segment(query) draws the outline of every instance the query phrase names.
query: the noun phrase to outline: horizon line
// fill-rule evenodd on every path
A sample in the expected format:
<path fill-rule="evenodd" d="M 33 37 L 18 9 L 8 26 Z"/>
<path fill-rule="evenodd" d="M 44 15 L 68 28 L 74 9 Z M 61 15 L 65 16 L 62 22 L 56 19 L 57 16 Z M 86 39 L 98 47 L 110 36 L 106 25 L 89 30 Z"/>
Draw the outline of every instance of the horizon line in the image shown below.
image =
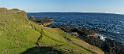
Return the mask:
<path fill-rule="evenodd" d="M 40 12 L 26 12 L 29 13 L 93 13 L 106 14 L 115 14 L 124 15 L 124 14 L 120 13 L 116 13 L 106 12 L 44 12 L 40 11 L 42 12 L 38 11 Z"/>

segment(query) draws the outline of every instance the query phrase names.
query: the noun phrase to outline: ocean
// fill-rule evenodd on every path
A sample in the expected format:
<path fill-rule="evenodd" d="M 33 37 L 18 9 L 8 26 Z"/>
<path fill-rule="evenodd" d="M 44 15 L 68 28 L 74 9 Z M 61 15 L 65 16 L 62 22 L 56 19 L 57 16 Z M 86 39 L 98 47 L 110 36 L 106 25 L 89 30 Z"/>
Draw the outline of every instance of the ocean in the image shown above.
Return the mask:
<path fill-rule="evenodd" d="M 110 39 L 115 40 L 119 42 L 124 43 L 124 15 L 119 14 L 103 13 L 69 13 L 65 12 L 67 13 L 62 12 L 64 13 L 54 12 L 52 13 L 51 11 L 50 13 L 48 12 L 46 13 L 28 13 L 28 16 L 33 16 L 37 18 L 41 18 L 46 17 L 53 18 L 55 22 L 54 22 L 52 26 L 55 26 L 56 27 L 60 25 L 67 25 L 72 26 L 78 28 L 83 28 L 92 29 L 96 31 L 102 36 L 106 38 L 112 38 Z"/>

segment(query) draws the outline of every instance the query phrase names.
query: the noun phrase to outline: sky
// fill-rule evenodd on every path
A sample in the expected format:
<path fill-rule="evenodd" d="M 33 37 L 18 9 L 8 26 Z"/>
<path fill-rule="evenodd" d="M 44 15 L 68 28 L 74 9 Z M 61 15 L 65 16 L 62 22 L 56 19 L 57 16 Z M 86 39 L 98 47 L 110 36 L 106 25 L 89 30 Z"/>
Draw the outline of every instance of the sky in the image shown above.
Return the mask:
<path fill-rule="evenodd" d="M 0 7 L 4 7 L 12 9 L 10 8 L 16 8 L 24 10 L 28 12 L 98 12 L 103 13 L 101 12 L 108 13 L 119 13 L 124 14 L 124 0 L 0 0 Z"/>

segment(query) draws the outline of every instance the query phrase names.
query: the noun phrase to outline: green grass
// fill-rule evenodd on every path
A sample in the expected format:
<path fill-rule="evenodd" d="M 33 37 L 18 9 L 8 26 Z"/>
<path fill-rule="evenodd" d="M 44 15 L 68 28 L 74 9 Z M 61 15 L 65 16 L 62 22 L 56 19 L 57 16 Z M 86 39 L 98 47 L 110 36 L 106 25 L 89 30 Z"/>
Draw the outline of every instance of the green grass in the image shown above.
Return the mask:
<path fill-rule="evenodd" d="M 54 29 L 56 28 L 52 29 L 54 28 L 44 28 L 43 31 L 42 35 L 43 33 L 43 37 L 40 39 L 39 44 L 43 47 L 53 47 L 54 49 L 58 49 L 58 50 L 63 52 L 65 54 L 104 54 L 103 51 L 102 51 L 98 48 L 94 46 L 90 45 L 87 43 L 77 38 L 66 33 L 59 29 Z"/>
<path fill-rule="evenodd" d="M 19 13 L 12 13 L 14 12 L 10 13 L 8 10 L 9 13 L 7 13 L 1 14 L 0 12 L 0 54 L 19 54 L 24 52 L 26 53 L 26 54 L 33 54 L 37 53 L 38 54 L 38 52 L 44 54 L 50 54 L 47 52 L 51 52 L 52 51 L 49 51 L 54 49 L 55 53 L 56 51 L 56 50 L 62 53 L 63 54 L 95 54 L 93 53 L 99 54 L 103 54 L 103 52 L 98 48 L 94 46 L 90 45 L 83 41 L 75 37 L 70 35 L 59 29 L 53 28 L 44 27 L 41 25 L 37 25 L 36 23 L 32 22 L 27 19 L 26 18 L 26 14 L 23 13 L 25 12 Z M 36 46 L 36 45 L 37 42 L 41 48 L 34 47 Z M 27 53 L 26 52 L 30 52 L 28 53 Z M 101 53 L 98 53 L 99 52 Z"/>
<path fill-rule="evenodd" d="M 18 54 L 24 51 L 28 48 L 34 47 L 34 46 L 36 42 L 38 37 L 39 37 L 40 33 L 36 31 L 33 29 L 32 28 L 29 23 L 28 21 L 27 23 L 25 16 L 23 16 L 19 14 L 0 14 L 0 54 Z"/>

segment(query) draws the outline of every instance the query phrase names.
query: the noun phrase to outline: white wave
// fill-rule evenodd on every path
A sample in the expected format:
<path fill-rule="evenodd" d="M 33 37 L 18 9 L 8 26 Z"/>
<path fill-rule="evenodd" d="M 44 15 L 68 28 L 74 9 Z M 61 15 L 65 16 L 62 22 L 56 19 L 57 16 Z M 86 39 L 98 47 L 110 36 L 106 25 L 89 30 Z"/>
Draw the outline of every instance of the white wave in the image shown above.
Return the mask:
<path fill-rule="evenodd" d="M 101 40 L 106 41 L 104 40 L 108 37 L 105 37 L 105 36 L 101 34 L 97 34 L 97 36 L 99 36 Z"/>

